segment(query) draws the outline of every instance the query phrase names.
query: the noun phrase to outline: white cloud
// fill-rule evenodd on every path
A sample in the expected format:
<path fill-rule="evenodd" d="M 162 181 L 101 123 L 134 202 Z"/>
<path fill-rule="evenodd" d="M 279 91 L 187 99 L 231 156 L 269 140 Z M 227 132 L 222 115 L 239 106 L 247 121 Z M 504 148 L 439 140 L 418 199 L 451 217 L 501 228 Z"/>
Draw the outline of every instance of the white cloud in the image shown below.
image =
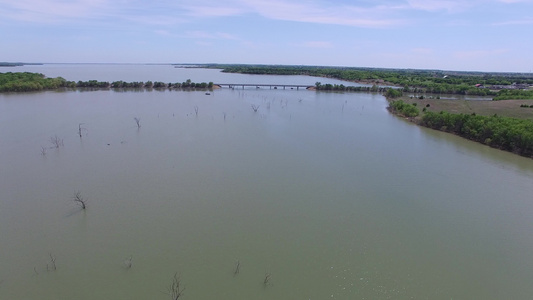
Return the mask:
<path fill-rule="evenodd" d="M 165 36 L 172 36 L 174 35 L 169 32 L 170 31 L 164 30 L 155 30 L 154 33 L 158 35 Z"/>
<path fill-rule="evenodd" d="M 151 1 L 143 0 L 0 0 L 0 19 L 39 23 L 53 23 L 100 19 L 112 22 L 122 20 L 132 23 L 137 23 L 151 25 L 169 26 L 193 21 L 199 18 L 230 17 L 256 14 L 268 19 L 321 24 L 328 24 L 372 28 L 387 28 L 410 23 L 409 11 L 447 12 L 462 12 L 472 8 L 496 4 L 506 4 L 531 3 L 533 0 L 409 0 L 394 1 L 390 0 L 359 1 L 339 3 L 332 3 L 326 0 L 213 0 L 198 0 L 186 2 L 182 1 L 166 0 Z"/>
<path fill-rule="evenodd" d="M 380 5 L 369 8 L 365 8 L 352 5 L 333 4 L 323 1 L 301 1 L 273 0 L 237 0 L 220 2 L 220 1 L 205 0 L 189 4 L 182 4 L 181 8 L 188 11 L 188 15 L 199 17 L 234 16 L 249 14 L 257 14 L 269 19 L 299 22 L 341 25 L 364 27 L 388 27 L 404 23 L 406 21 L 391 16 L 401 7 Z"/>
<path fill-rule="evenodd" d="M 211 33 L 203 31 L 188 31 L 185 33 L 187 37 L 197 39 L 213 39 L 214 37 Z"/>
<path fill-rule="evenodd" d="M 199 31 L 188 31 L 184 34 L 189 38 L 200 39 L 211 39 L 232 40 L 239 40 L 241 39 L 236 36 L 228 33 L 221 32 L 217 32 L 211 33 L 213 32 Z"/>
<path fill-rule="evenodd" d="M 388 27 L 399 24 L 404 23 L 403 20 L 392 17 L 392 13 L 398 8 L 394 7 L 379 6 L 371 8 L 365 8 L 352 5 L 333 5 L 328 2 L 289 2 L 281 0 L 257 0 L 253 2 L 252 8 L 255 12 L 267 18 L 290 21 L 325 24 L 342 25 L 362 27 Z"/>
<path fill-rule="evenodd" d="M 186 21 L 185 19 L 178 17 L 163 15 L 124 15 L 120 16 L 110 16 L 110 18 L 119 18 L 126 21 L 134 23 L 139 23 L 145 25 L 166 26 L 177 25 L 175 24 L 185 23 Z"/>
<path fill-rule="evenodd" d="M 529 0 L 498 0 L 498 2 L 507 3 L 507 4 L 522 3 L 530 3 L 533 1 Z"/>
<path fill-rule="evenodd" d="M 462 12 L 475 8 L 480 8 L 484 6 L 489 6 L 494 5 L 500 3 L 506 4 L 527 3 L 532 3 L 533 0 L 406 0 L 410 8 L 418 10 L 423 10 L 433 12 L 442 11 L 446 11 L 451 13 Z"/>
<path fill-rule="evenodd" d="M 169 6 L 161 7 L 149 1 L 141 0 L 128 1 L 98 0 L 21 0 L 14 1 L 8 0 L 0 0 L 0 18 L 21 21 L 31 23 L 69 23 L 98 20 L 116 23 L 119 21 L 126 21 L 132 23 L 138 23 L 148 25 L 172 25 L 185 22 L 185 20 L 183 16 L 175 11 L 176 7 L 170 3 L 162 3 Z"/>
<path fill-rule="evenodd" d="M 472 6 L 476 4 L 477 1 L 453 0 L 407 0 L 408 3 L 411 8 L 419 10 L 432 11 L 439 11 L 444 10 L 450 12 L 454 12 L 463 11 Z"/>
<path fill-rule="evenodd" d="M 245 13 L 245 10 L 244 10 L 238 6 L 234 6 L 230 4 L 228 5 L 223 5 L 226 3 L 210 4 L 203 5 L 200 3 L 195 2 L 192 6 L 187 4 L 182 6 L 187 12 L 187 15 L 194 17 L 213 17 L 234 16 L 239 15 Z"/>
<path fill-rule="evenodd" d="M 228 33 L 221 32 L 217 32 L 215 35 L 218 39 L 233 40 L 239 40 L 241 39 L 232 34 Z"/>
<path fill-rule="evenodd" d="M 7 18 L 32 22 L 56 22 L 66 20 L 71 20 L 81 18 L 92 18 L 101 16 L 103 12 L 107 11 L 108 6 L 106 0 L 74 0 L 70 1 L 52 0 L 20 0 L 14 1 L 4 0 L 0 0 L 0 5 L 4 7 L 1 13 Z"/>
<path fill-rule="evenodd" d="M 383 4 L 385 0 L 379 1 L 371 6 L 363 6 L 359 4 L 333 4 L 325 0 L 297 0 L 293 1 L 285 0 L 229 0 L 225 1 L 211 0 L 198 0 L 189 2 L 165 0 L 160 0 L 155 2 L 146 0 L 125 0 L 121 1 L 105 0 L 0 0 L 0 19 L 13 19 L 26 22 L 39 23 L 50 23 L 69 22 L 98 19 L 113 22 L 119 20 L 150 25 L 165 25 L 170 26 L 181 23 L 194 21 L 199 18 L 225 17 L 249 15 L 256 14 L 268 19 L 310 23 L 339 25 L 360 27 L 385 28 L 407 23 L 403 13 L 408 6 L 396 3 L 390 4 Z M 424 4 L 423 0 L 409 0 L 418 9 L 432 7 Z M 459 3 L 449 0 L 429 1 L 429 3 L 446 2 Z"/>
<path fill-rule="evenodd" d="M 62 23 L 73 24 L 86 21 L 97 25 L 95 21 L 116 26 L 138 24 L 169 29 L 178 24 L 201 22 L 203 18 L 217 18 L 259 15 L 267 19 L 307 23 L 336 25 L 369 28 L 391 28 L 416 22 L 416 19 L 410 16 L 411 12 L 419 11 L 456 13 L 478 7 L 497 4 L 531 3 L 533 0 L 408 0 L 395 1 L 389 0 L 360 1 L 335 3 L 325 0 L 230 0 L 223 1 L 207 0 L 185 1 L 163 0 L 154 1 L 142 0 L 0 0 L 0 20 L 15 20 L 34 23 Z M 531 19 L 498 23 L 493 25 L 531 24 Z"/>

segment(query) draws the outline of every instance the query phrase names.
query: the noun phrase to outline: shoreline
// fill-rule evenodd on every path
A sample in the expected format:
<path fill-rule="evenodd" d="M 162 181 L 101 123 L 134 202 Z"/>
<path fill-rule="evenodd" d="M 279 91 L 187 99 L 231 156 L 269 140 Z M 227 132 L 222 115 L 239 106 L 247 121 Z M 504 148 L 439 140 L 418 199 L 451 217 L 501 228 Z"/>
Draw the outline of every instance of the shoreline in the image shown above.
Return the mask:
<path fill-rule="evenodd" d="M 406 102 L 413 99 L 404 97 L 399 97 L 395 99 L 385 97 L 389 105 L 387 109 L 391 114 L 404 119 L 418 126 L 454 135 L 470 141 L 513 154 L 528 158 L 533 159 L 533 155 L 527 145 L 522 148 L 519 147 L 512 150 L 504 148 L 504 146 L 495 144 L 493 142 L 496 136 L 496 131 L 488 135 L 485 140 L 475 139 L 467 135 L 461 128 L 460 133 L 446 126 L 437 127 L 425 126 L 423 118 L 426 112 L 435 115 L 444 112 L 452 116 L 459 116 L 463 115 L 471 119 L 478 115 L 475 111 L 471 111 L 471 107 L 466 103 L 467 111 L 454 111 L 444 110 L 436 111 L 435 109 L 429 110 L 432 107 L 431 104 L 440 101 L 448 101 L 446 100 L 434 100 L 424 106 L 419 104 L 425 102 L 415 101 Z M 491 101 L 472 101 L 464 100 L 464 102 L 469 102 L 485 105 L 490 105 L 490 103 L 498 103 L 502 102 L 506 105 L 510 104 L 519 107 L 518 109 L 506 110 L 499 109 L 497 111 L 505 113 L 502 114 L 495 113 L 492 115 L 485 110 L 479 117 L 487 119 L 494 118 L 505 118 L 519 122 L 525 123 L 530 122 L 533 124 L 533 107 L 520 107 L 519 104 L 524 102 L 533 104 L 532 100 L 513 100 Z M 406 116 L 399 112 L 394 110 L 390 105 L 393 101 L 401 101 L 408 105 L 413 105 L 418 108 L 423 107 L 417 116 L 413 117 Z M 521 110 L 527 113 L 528 117 L 517 117 L 512 113 L 517 110 Z M 498 129 L 506 130 L 510 129 L 504 126 Z M 447 100 L 456 102 L 458 100 Z M 420 101 L 425 99 L 416 99 Z"/>

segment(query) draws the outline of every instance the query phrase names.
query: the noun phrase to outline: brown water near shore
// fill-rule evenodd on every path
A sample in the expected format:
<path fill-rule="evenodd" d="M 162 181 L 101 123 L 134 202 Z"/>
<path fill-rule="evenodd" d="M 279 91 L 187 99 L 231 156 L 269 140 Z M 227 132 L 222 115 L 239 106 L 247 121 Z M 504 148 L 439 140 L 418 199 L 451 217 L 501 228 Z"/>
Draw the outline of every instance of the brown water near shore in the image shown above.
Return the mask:
<path fill-rule="evenodd" d="M 526 299 L 533 291 L 528 279 L 533 278 L 533 244 L 532 161 L 450 135 L 418 127 L 386 112 L 387 102 L 381 95 L 358 93 L 332 93 L 311 91 L 251 89 L 240 90 L 218 89 L 211 93 L 188 91 L 76 91 L 0 95 L 0 299 L 168 299 L 167 290 L 176 271 L 185 289 L 183 299 L 416 299 Z M 87 210 L 81 210 L 70 198 L 78 191 L 89 200 Z M 56 135 L 64 140 L 62 148 L 51 148 L 50 138 Z M 82 139 L 77 135 L 80 122 L 85 129 Z M 234 275 L 237 260 L 240 264 L 239 275 Z M 140 118 L 140 129 L 132 118 Z M 131 257 L 131 268 L 124 263 Z"/>

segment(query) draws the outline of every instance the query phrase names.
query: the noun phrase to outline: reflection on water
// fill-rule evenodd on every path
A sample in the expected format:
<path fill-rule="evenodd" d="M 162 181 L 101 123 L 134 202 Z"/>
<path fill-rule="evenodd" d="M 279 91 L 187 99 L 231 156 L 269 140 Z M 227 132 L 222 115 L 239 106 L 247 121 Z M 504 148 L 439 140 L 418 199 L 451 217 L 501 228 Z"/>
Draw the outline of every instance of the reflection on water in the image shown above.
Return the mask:
<path fill-rule="evenodd" d="M 418 298 L 441 299 L 526 299 L 531 294 L 533 222 L 531 202 L 533 161 L 419 127 L 388 114 L 382 96 L 362 93 L 318 93 L 310 91 L 238 90 L 221 89 L 212 93 L 171 91 L 134 93 L 109 91 L 17 94 L 0 94 L 0 242 L 0 299 L 170 299 L 166 294 L 176 272 L 184 289 L 183 299 L 401 299 Z M 71 199 L 78 190 L 87 200 L 87 210 L 81 210 Z M 64 140 L 64 147 L 51 149 L 50 137 L 56 135 Z M 78 133 L 80 122 L 87 130 L 80 139 Z M 140 118 L 141 128 L 137 128 L 134 117 Z"/>

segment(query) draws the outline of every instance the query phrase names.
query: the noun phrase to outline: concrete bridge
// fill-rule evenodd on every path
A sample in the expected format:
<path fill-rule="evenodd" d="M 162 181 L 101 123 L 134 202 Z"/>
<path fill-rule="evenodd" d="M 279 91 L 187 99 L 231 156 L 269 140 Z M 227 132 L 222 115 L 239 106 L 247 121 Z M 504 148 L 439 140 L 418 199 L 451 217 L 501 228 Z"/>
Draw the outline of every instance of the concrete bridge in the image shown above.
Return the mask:
<path fill-rule="evenodd" d="M 289 88 L 290 89 L 297 89 L 297 90 L 301 88 L 306 89 L 313 87 L 314 86 L 304 85 L 298 85 L 276 84 L 245 84 L 219 83 L 215 83 L 212 85 L 222 87 L 220 88 L 227 87 L 233 89 L 237 88 L 241 88 L 241 86 L 243 90 L 246 87 L 254 87 L 257 89 L 261 88 L 265 88 L 267 87 L 271 89 L 276 89 L 280 88 L 285 89 Z"/>

